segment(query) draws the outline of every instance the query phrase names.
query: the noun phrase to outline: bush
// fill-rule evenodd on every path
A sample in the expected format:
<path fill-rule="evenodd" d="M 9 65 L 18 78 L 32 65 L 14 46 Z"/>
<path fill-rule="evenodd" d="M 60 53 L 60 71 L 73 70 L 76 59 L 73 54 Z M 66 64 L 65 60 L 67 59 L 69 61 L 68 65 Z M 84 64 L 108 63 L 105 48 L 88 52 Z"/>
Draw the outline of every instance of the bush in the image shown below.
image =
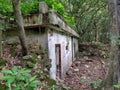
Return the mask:
<path fill-rule="evenodd" d="M 23 68 L 19 70 L 15 65 L 14 68 L 13 66 L 11 70 L 2 70 L 2 73 L 6 75 L 2 77 L 0 77 L 0 80 L 4 80 L 5 81 L 5 85 L 7 86 L 9 90 L 33 90 L 35 87 L 36 89 L 37 83 L 40 81 L 36 80 L 36 76 L 30 77 L 30 74 L 28 74 L 32 71 L 30 70 L 26 70 L 28 69 Z"/>

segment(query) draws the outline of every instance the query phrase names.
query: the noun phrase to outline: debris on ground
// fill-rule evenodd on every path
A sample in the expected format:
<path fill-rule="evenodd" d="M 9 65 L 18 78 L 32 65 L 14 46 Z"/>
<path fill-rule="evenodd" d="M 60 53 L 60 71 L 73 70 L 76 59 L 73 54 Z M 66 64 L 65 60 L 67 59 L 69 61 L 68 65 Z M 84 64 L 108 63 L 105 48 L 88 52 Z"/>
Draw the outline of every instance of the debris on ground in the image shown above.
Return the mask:
<path fill-rule="evenodd" d="M 99 57 L 91 57 L 89 58 L 93 61 L 92 62 L 90 61 L 85 61 L 87 60 L 81 61 L 81 62 L 79 65 L 75 63 L 79 63 L 80 61 L 75 61 L 71 67 L 68 71 L 66 77 L 65 76 L 65 81 L 64 81 L 70 88 L 70 90 L 89 90 L 90 84 L 85 82 L 83 83 L 82 84 L 81 80 L 88 80 L 92 81 L 103 80 L 105 79 L 105 76 L 107 72 L 107 65 L 105 65 L 106 61 L 105 63 L 105 60 L 104 60 Z"/>
<path fill-rule="evenodd" d="M 109 61 L 108 59 L 109 45 L 104 45 L 98 44 L 100 45 L 94 44 L 80 44 L 79 47 L 81 47 L 78 56 L 77 60 L 73 62 L 73 63 L 69 70 L 67 71 L 66 76 L 64 81 L 65 85 L 66 83 L 70 89 L 71 90 L 94 90 L 90 88 L 92 87 L 91 85 L 91 81 L 93 84 L 98 82 L 99 85 L 99 81 L 101 81 L 105 79 L 106 77 L 107 71 L 108 73 L 108 67 L 109 65 L 108 61 Z M 86 82 L 81 82 L 84 81 Z"/>

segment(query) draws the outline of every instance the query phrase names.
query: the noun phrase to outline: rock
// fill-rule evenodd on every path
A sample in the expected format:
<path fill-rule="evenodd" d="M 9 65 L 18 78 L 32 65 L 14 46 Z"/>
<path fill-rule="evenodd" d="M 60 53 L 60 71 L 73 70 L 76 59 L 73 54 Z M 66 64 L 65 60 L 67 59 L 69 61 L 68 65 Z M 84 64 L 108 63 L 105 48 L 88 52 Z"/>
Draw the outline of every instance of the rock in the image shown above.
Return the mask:
<path fill-rule="evenodd" d="M 91 67 L 88 65 L 87 65 L 83 65 L 87 68 Z"/>
<path fill-rule="evenodd" d="M 75 72 L 78 72 L 80 70 L 78 69 L 74 69 Z"/>
<path fill-rule="evenodd" d="M 55 85 L 56 83 L 56 81 L 48 77 L 47 79 L 46 77 L 46 80 L 49 86 Z"/>
<path fill-rule="evenodd" d="M 22 58 L 25 60 L 27 60 L 33 57 L 31 55 L 27 55 Z"/>
<path fill-rule="evenodd" d="M 66 75 L 70 76 L 70 74 L 71 76 L 73 72 L 72 71 L 72 70 L 68 70 L 66 73 Z"/>
<path fill-rule="evenodd" d="M 76 61 L 75 64 L 76 66 L 80 66 L 81 62 L 80 61 Z"/>
<path fill-rule="evenodd" d="M 84 61 L 86 59 L 82 58 L 79 58 L 79 61 Z"/>
<path fill-rule="evenodd" d="M 21 49 L 21 45 L 17 45 L 16 48 L 20 50 Z"/>
<path fill-rule="evenodd" d="M 38 58 L 41 59 L 41 55 L 38 55 Z"/>
<path fill-rule="evenodd" d="M 93 60 L 89 58 L 85 61 L 89 62 L 93 62 Z"/>
<path fill-rule="evenodd" d="M 35 64 L 31 63 L 32 62 L 27 62 L 27 66 L 30 68 L 34 68 Z"/>
<path fill-rule="evenodd" d="M 85 75 L 80 78 L 86 80 L 87 78 Z"/>
<path fill-rule="evenodd" d="M 101 62 L 104 66 L 105 64 L 105 63 L 102 59 Z"/>
<path fill-rule="evenodd" d="M 83 59 L 88 60 L 88 57 L 86 56 L 83 57 L 85 58 Z"/>

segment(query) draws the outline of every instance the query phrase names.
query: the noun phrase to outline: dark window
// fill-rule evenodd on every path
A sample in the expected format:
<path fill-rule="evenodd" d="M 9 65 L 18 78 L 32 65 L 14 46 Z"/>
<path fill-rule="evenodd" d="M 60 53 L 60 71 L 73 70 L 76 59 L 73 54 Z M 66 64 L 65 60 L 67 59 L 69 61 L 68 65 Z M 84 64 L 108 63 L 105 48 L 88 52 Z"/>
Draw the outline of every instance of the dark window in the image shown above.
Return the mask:
<path fill-rule="evenodd" d="M 120 5 L 120 0 L 117 0 L 117 5 Z"/>

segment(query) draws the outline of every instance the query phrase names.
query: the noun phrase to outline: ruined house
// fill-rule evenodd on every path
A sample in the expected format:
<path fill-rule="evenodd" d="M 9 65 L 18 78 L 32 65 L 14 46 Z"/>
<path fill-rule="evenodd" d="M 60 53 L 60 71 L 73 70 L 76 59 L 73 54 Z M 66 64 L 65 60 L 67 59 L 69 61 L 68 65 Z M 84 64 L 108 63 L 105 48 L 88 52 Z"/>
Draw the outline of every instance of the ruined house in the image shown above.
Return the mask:
<path fill-rule="evenodd" d="M 52 66 L 50 70 L 50 76 L 55 80 L 58 78 L 63 79 L 65 75 L 67 70 L 68 70 L 71 65 L 73 60 L 75 60 L 75 54 L 77 53 L 78 49 L 78 39 L 79 35 L 70 27 L 66 24 L 66 23 L 58 14 L 53 11 L 48 12 L 48 9 L 45 3 L 43 2 L 41 2 L 39 8 L 39 13 L 31 14 L 28 15 L 24 17 L 24 26 L 26 30 L 27 42 L 27 44 L 33 44 L 37 43 L 38 44 L 43 48 L 47 49 L 48 50 L 48 54 L 50 61 L 51 59 L 51 64 Z M 16 32 L 14 31 L 10 30 L 6 32 L 7 34 L 7 40 L 13 40 L 17 41 L 18 39 L 17 34 L 13 34 L 15 35 L 12 34 Z"/>

